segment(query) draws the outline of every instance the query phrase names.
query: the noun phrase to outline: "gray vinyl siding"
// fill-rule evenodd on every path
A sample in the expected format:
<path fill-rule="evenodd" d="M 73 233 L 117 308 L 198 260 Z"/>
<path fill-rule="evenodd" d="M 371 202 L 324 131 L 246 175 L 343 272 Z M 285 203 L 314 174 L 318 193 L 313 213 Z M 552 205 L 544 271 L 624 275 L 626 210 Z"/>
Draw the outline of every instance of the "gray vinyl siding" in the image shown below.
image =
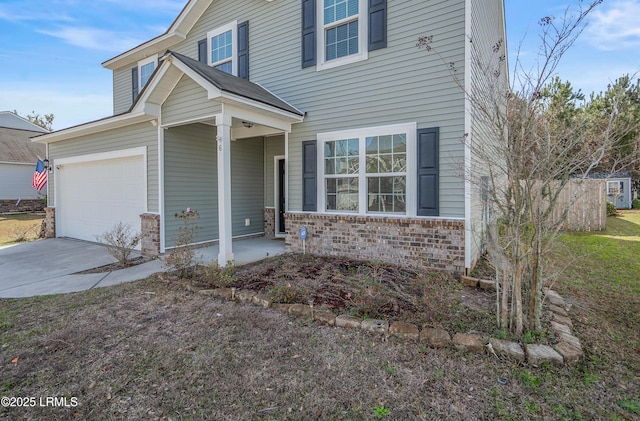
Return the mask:
<path fill-rule="evenodd" d="M 216 133 L 215 127 L 202 124 L 190 124 L 171 128 L 165 131 L 165 223 L 166 247 L 174 247 L 181 221 L 175 218 L 175 214 L 188 208 L 199 211 L 199 218 L 195 221 L 200 228 L 195 242 L 211 241 L 219 239 L 218 220 L 218 199 Z M 264 202 L 263 179 L 264 167 L 263 163 L 264 149 L 263 138 L 235 140 L 231 145 L 232 213 L 232 233 L 234 237 L 264 232 L 263 213 Z M 250 225 L 245 227 L 245 219 L 250 219 Z"/>
<path fill-rule="evenodd" d="M 165 131 L 165 192 L 165 243 L 167 248 L 175 245 L 178 227 L 182 226 L 182 221 L 175 218 L 175 214 L 188 208 L 198 211 L 199 217 L 195 222 L 200 228 L 196 242 L 213 240 L 218 238 L 218 216 L 216 135 L 216 127 L 200 124 L 193 124 L 171 128 Z"/>
<path fill-rule="evenodd" d="M 202 117 L 209 117 L 217 113 L 220 113 L 222 109 L 221 104 L 208 99 L 206 90 L 199 85 L 187 76 L 183 76 L 171 93 L 163 105 L 162 110 L 162 124 L 170 124 Z"/>
<path fill-rule="evenodd" d="M 146 147 L 147 155 L 147 211 L 159 213 L 158 186 L 158 129 L 149 123 L 140 123 L 134 125 L 123 127 L 92 135 L 84 136 L 49 144 L 49 158 L 55 166 L 56 159 L 99 153 L 110 152 L 138 147 Z M 49 173 L 49 203 L 55 203 L 55 171 Z"/>
<path fill-rule="evenodd" d="M 275 207 L 274 196 L 274 192 L 276 180 L 274 178 L 274 156 L 285 156 L 285 147 L 284 136 L 275 136 L 265 138 L 264 180 L 265 178 L 264 189 L 265 200 L 263 205 L 266 207 Z"/>
<path fill-rule="evenodd" d="M 131 107 L 133 98 L 132 95 L 132 75 L 131 70 L 132 66 L 113 72 L 113 83 L 114 105 L 114 114 L 119 114 L 127 111 Z"/>
<path fill-rule="evenodd" d="M 440 127 L 440 216 L 464 217 L 464 184 L 460 169 L 464 154 L 462 139 L 464 132 L 464 99 L 462 90 L 456 85 L 446 65 L 454 61 L 459 78 L 464 78 L 464 0 L 417 1 L 413 0 L 395 0 L 388 3 L 388 47 L 369 53 L 368 60 L 317 72 L 315 67 L 301 69 L 300 2 L 242 2 L 227 0 L 214 2 L 189 34 L 186 40 L 171 49 L 197 59 L 197 42 L 211 30 L 234 20 L 250 22 L 250 78 L 308 114 L 303 123 L 294 125 L 289 138 L 289 210 L 302 210 L 302 194 L 301 141 L 314 139 L 319 132 L 411 122 L 418 122 L 418 128 Z M 416 49 L 416 41 L 420 35 L 433 35 L 435 47 L 442 57 Z"/>
<path fill-rule="evenodd" d="M 494 67 L 499 66 L 498 56 L 506 49 L 506 43 L 502 43 L 502 52 L 498 54 L 492 53 L 493 49 L 500 41 L 504 41 L 503 0 L 469 0 L 471 9 L 471 32 L 472 42 L 469 49 L 471 68 L 471 94 L 478 99 L 490 92 L 494 92 L 498 88 L 497 83 L 501 83 L 504 90 L 508 81 L 508 75 L 505 61 L 500 79 L 496 79 L 493 75 L 487 76 L 476 63 L 479 59 L 485 67 L 490 62 Z M 471 213 L 470 217 L 471 247 L 470 254 L 472 261 L 478 258 L 482 251 L 483 243 L 483 233 L 487 221 L 486 208 L 481 199 L 480 184 L 480 177 L 487 174 L 487 163 L 483 161 L 481 156 L 473 155 L 471 159 Z M 471 138 L 474 145 L 501 142 L 500 135 L 480 112 L 471 112 Z"/>
<path fill-rule="evenodd" d="M 231 144 L 231 177 L 232 191 L 231 195 L 232 209 L 232 233 L 234 237 L 264 232 L 264 190 L 263 185 L 264 163 L 264 144 L 263 137 L 237 140 Z M 250 219 L 250 226 L 245 226 L 245 219 Z"/>
<path fill-rule="evenodd" d="M 464 134 L 464 98 L 462 90 L 454 81 L 448 69 L 448 63 L 455 63 L 457 78 L 464 79 L 465 0 L 396 0 L 388 2 L 388 47 L 368 53 L 367 60 L 317 72 L 315 67 L 301 69 L 301 1 L 255 2 L 220 0 L 214 2 L 191 30 L 185 41 L 173 46 L 172 50 L 197 59 L 197 43 L 211 30 L 235 20 L 239 22 L 249 20 L 250 78 L 307 114 L 303 123 L 294 125 L 289 137 L 288 207 L 292 211 L 302 210 L 302 190 L 301 145 L 303 141 L 315 139 L 320 132 L 412 122 L 416 122 L 419 128 L 440 127 L 440 215 L 446 217 L 464 217 L 464 183 L 461 169 L 464 156 L 462 139 Z M 432 35 L 434 47 L 439 54 L 416 49 L 416 41 L 420 35 Z M 118 104 L 128 103 L 126 90 L 121 89 L 113 93 Z M 130 65 L 115 73 L 130 72 Z"/>

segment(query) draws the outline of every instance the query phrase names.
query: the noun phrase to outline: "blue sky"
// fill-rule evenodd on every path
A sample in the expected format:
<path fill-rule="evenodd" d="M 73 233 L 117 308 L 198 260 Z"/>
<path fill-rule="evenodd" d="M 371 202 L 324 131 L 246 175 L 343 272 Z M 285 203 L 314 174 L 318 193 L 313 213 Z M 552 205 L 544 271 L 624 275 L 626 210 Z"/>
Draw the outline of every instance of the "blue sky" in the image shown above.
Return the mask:
<path fill-rule="evenodd" d="M 102 68 L 101 63 L 120 53 L 164 32 L 185 4 L 187 0 L 0 0 L 0 110 L 16 110 L 23 115 L 30 113 L 55 113 L 54 130 L 105 117 L 112 113 L 112 86 L 111 71 Z M 624 74 L 640 71 L 640 0 L 605 0 L 590 17 L 589 25 L 558 69 L 558 75 L 586 93 L 604 90 L 607 84 Z M 514 63 L 519 48 L 521 62 L 528 68 L 535 66 L 538 50 L 540 29 L 537 23 L 542 16 L 561 17 L 568 6 L 575 8 L 580 0 L 505 0 L 507 19 L 507 36 L 510 63 Z"/>

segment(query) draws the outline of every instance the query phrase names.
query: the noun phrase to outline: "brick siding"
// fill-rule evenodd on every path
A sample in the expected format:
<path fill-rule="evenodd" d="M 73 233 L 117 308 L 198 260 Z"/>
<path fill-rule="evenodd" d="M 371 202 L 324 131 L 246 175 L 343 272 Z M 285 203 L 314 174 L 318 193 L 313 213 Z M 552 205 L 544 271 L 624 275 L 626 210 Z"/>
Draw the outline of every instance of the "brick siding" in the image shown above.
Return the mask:
<path fill-rule="evenodd" d="M 305 226 L 307 230 L 306 251 L 313 254 L 351 257 L 366 260 L 376 260 L 423 269 L 445 270 L 457 274 L 465 274 L 465 236 L 464 221 L 460 220 L 390 217 L 351 216 L 319 214 L 294 214 L 286 213 L 287 228 L 285 245 L 288 251 L 303 252 L 302 240 L 298 237 L 300 228 Z"/>
<path fill-rule="evenodd" d="M 45 207 L 45 200 L 41 199 L 25 199 L 20 201 L 16 200 L 0 200 L 0 214 L 5 213 L 30 212 L 41 212 Z"/>
<path fill-rule="evenodd" d="M 145 214 L 140 215 L 141 219 L 141 254 L 146 257 L 156 258 L 160 253 L 160 215 L 156 214 L 145 213 Z"/>
<path fill-rule="evenodd" d="M 49 207 L 44 208 L 45 213 L 45 217 L 44 222 L 45 222 L 44 235 L 45 238 L 56 238 L 56 221 L 55 208 Z"/>
<path fill-rule="evenodd" d="M 264 208 L 264 236 L 269 237 L 275 237 L 275 208 Z"/>

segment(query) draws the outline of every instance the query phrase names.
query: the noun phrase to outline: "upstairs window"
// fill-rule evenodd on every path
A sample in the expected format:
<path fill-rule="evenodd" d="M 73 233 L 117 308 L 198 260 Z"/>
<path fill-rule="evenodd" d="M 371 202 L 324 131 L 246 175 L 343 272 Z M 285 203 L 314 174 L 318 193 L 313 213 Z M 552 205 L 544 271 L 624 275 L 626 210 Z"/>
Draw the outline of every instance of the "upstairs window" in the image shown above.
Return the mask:
<path fill-rule="evenodd" d="M 318 41 L 318 55 L 320 59 L 319 68 L 322 69 L 367 59 L 367 21 L 366 17 L 367 5 L 367 0 L 319 0 L 317 4 L 319 21 L 319 27 L 323 29 Z"/>
<path fill-rule="evenodd" d="M 238 71 L 237 60 L 238 62 L 237 49 L 238 42 L 237 35 L 237 21 L 234 21 L 224 26 L 216 29 L 207 33 L 208 65 L 230 74 L 238 76 Z"/>
<path fill-rule="evenodd" d="M 314 66 L 317 71 L 367 59 L 369 52 L 387 47 L 387 0 L 301 0 L 302 49 L 301 54 L 303 68 Z"/>
<path fill-rule="evenodd" d="M 156 56 L 140 61 L 138 64 L 139 88 L 142 89 L 146 84 L 149 80 L 155 69 L 157 64 L 157 56 Z"/>
<path fill-rule="evenodd" d="M 325 57 L 327 61 L 358 53 L 359 50 L 358 45 L 358 0 L 324 0 L 324 22 L 326 35 L 325 50 L 326 50 Z"/>

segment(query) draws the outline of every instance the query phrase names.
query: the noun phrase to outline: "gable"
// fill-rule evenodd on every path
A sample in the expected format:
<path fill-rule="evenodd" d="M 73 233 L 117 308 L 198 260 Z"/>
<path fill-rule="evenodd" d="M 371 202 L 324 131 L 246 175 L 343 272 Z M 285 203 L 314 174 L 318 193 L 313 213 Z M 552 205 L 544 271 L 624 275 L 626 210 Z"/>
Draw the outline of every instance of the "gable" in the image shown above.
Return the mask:
<path fill-rule="evenodd" d="M 213 120 L 216 114 L 221 112 L 222 108 L 222 104 L 208 99 L 208 95 L 206 90 L 186 75 L 183 75 L 162 106 L 163 125 L 172 125 L 182 122 L 191 122 L 207 120 Z"/>
<path fill-rule="evenodd" d="M 22 130 L 43 133 L 47 133 L 47 130 L 10 111 L 0 112 L 0 128 L 5 128 Z"/>

